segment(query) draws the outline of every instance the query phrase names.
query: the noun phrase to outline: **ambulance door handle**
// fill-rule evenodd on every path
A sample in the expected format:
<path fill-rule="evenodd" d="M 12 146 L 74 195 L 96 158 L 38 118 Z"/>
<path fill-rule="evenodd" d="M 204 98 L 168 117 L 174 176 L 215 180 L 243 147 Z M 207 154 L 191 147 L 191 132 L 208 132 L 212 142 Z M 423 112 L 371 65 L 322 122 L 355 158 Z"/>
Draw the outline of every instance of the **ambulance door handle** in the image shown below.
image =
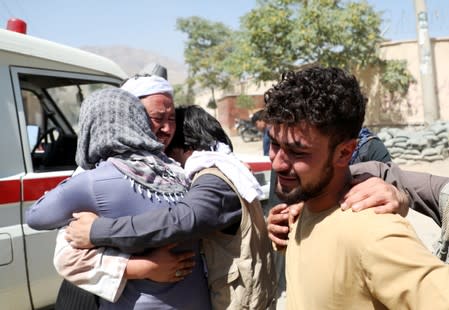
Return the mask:
<path fill-rule="evenodd" d="M 6 265 L 12 263 L 13 258 L 12 239 L 10 234 L 6 233 L 0 233 L 0 266 Z"/>

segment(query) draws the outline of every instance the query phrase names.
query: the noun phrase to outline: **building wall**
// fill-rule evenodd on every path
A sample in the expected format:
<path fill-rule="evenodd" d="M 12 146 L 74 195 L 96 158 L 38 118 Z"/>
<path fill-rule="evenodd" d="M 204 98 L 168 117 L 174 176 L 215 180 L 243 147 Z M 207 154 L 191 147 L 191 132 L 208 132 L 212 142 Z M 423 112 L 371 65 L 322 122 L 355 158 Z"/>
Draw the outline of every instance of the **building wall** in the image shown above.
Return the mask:
<path fill-rule="evenodd" d="M 264 104 L 262 95 L 253 95 L 251 96 L 255 104 L 254 108 L 250 110 L 240 108 L 236 106 L 237 97 L 239 97 L 235 95 L 227 96 L 218 100 L 217 103 L 217 113 L 216 118 L 227 132 L 231 135 L 237 135 L 235 127 L 235 123 L 237 119 L 250 119 L 253 113 L 262 108 Z"/>
<path fill-rule="evenodd" d="M 403 41 L 399 42 L 389 42 L 382 44 L 380 51 L 383 59 L 403 59 L 407 61 L 408 69 L 416 81 L 410 87 L 407 96 L 401 100 L 395 101 L 381 94 L 378 86 L 378 82 L 372 69 L 360 77 L 361 82 L 364 86 L 371 85 L 369 90 L 365 90 L 369 98 L 367 118 L 367 123 L 389 125 L 424 124 L 424 117 L 422 99 L 421 78 L 419 68 L 419 60 L 418 49 L 416 41 Z M 431 40 L 433 50 L 435 81 L 440 115 L 440 119 L 445 120 L 449 120 L 449 60 L 449 38 L 441 38 Z"/>

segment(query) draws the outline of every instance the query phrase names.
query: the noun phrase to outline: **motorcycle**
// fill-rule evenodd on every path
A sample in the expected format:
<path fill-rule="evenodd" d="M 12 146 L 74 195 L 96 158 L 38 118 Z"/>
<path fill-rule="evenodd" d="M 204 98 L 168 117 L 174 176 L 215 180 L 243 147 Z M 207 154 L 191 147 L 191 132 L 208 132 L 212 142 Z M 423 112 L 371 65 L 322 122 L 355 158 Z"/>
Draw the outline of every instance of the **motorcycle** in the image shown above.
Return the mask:
<path fill-rule="evenodd" d="M 235 122 L 235 127 L 238 133 L 241 137 L 244 142 L 258 141 L 262 139 L 262 133 L 258 131 L 256 127 L 254 126 L 250 120 L 240 119 L 236 119 Z"/>

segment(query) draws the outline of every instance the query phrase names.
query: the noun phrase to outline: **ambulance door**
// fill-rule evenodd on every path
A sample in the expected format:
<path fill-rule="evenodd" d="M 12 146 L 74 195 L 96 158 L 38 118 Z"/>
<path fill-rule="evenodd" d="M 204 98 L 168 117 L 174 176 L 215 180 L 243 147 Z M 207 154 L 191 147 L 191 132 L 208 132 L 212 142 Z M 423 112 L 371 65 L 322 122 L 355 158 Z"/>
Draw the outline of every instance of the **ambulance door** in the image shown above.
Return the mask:
<path fill-rule="evenodd" d="M 17 112 L 9 69 L 7 66 L 0 66 L 0 181 L 0 293 L 1 309 L 32 309 L 31 300 L 29 295 L 23 235 L 21 212 L 21 180 L 25 173 L 25 165 L 22 153 L 22 145 L 18 123 Z"/>
<path fill-rule="evenodd" d="M 117 87 L 119 80 L 107 77 L 48 70 L 41 70 L 15 67 L 11 71 L 14 85 L 14 89 L 23 146 L 23 157 L 25 165 L 25 173 L 21 179 L 22 193 L 22 219 L 29 285 L 33 304 L 36 309 L 54 303 L 62 279 L 57 275 L 52 264 L 56 235 L 56 231 L 36 231 L 28 227 L 25 220 L 26 210 L 39 198 L 63 180 L 71 175 L 76 166 L 75 157 L 77 138 L 77 130 L 79 111 L 83 98 L 95 90 L 106 87 Z"/>

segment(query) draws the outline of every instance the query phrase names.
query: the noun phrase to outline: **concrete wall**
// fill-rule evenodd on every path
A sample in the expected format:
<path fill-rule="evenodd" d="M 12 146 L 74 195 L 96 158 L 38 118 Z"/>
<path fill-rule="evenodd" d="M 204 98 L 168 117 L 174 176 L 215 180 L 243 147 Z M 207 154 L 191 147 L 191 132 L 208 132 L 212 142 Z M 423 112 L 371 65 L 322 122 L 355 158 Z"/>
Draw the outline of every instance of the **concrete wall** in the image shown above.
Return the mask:
<path fill-rule="evenodd" d="M 380 90 L 378 86 L 378 78 L 373 70 L 368 70 L 359 76 L 360 80 L 365 92 L 369 96 L 368 110 L 366 121 L 367 124 L 381 125 L 388 125 L 423 124 L 424 120 L 422 99 L 421 79 L 419 69 L 419 62 L 418 49 L 416 41 L 403 41 L 399 42 L 387 42 L 381 45 L 380 51 L 382 59 L 403 59 L 407 61 L 408 69 L 416 81 L 410 87 L 406 98 L 391 98 Z M 439 39 L 432 39 L 433 54 L 435 66 L 434 70 L 435 74 L 436 88 L 440 114 L 440 119 L 449 121 L 449 38 L 441 38 Z"/>

